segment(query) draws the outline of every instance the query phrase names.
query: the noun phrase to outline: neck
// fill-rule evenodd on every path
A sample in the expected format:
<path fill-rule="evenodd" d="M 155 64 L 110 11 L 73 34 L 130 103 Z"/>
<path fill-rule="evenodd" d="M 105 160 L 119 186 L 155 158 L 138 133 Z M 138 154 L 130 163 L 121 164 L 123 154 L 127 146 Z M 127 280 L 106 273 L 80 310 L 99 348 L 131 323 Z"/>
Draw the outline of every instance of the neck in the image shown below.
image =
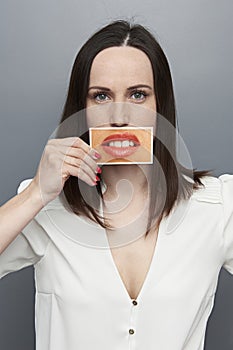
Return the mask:
<path fill-rule="evenodd" d="M 148 175 L 150 169 L 149 165 L 136 165 L 108 165 L 102 168 L 102 176 L 106 186 L 106 190 L 103 195 L 103 200 L 104 216 L 109 224 L 115 229 L 120 230 L 121 234 L 126 235 L 125 229 L 133 233 L 133 235 L 142 234 L 140 233 L 145 231 L 148 220 L 149 196 L 149 182 L 150 180 Z"/>
<path fill-rule="evenodd" d="M 149 165 L 125 165 L 109 165 L 102 167 L 102 177 L 105 184 L 107 188 L 103 198 L 112 202 L 120 197 L 125 198 L 131 196 L 131 199 L 145 196 L 148 197 L 149 175 Z"/>

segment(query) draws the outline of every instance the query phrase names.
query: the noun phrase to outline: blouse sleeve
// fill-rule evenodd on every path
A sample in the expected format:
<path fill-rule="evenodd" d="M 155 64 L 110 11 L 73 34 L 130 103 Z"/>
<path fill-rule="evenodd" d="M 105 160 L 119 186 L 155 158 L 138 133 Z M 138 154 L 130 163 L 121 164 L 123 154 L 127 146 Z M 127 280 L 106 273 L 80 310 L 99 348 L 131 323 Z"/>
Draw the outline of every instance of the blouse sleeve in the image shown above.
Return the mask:
<path fill-rule="evenodd" d="M 23 230 L 18 235 L 10 244 L 0 255 L 0 279 L 6 275 L 11 272 L 16 271 L 28 266 L 33 265 L 39 261 L 44 255 L 46 251 L 49 240 L 48 236 L 44 230 L 34 218 L 33 218 Z M 20 183 L 18 188 L 17 193 L 19 193 L 25 189 L 31 181 L 33 179 L 27 179 Z"/>
<path fill-rule="evenodd" d="M 223 266 L 229 273 L 233 274 L 233 175 L 231 174 L 224 174 L 218 177 L 221 181 L 222 191 L 223 205 L 224 225 L 224 229 L 223 233 L 225 248 L 225 260 Z"/>

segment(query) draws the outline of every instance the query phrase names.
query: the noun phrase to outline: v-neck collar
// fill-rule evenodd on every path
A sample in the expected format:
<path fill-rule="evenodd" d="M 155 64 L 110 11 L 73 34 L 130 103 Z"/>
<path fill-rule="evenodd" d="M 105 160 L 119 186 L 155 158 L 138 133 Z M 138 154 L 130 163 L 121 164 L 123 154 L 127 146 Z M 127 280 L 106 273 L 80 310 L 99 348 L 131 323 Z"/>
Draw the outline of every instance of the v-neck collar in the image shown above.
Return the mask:
<path fill-rule="evenodd" d="M 158 255 L 158 254 L 160 247 L 160 243 L 164 229 L 164 223 L 166 220 L 166 218 L 163 218 L 160 223 L 158 230 L 157 238 L 156 241 L 152 257 L 149 268 L 146 275 L 141 288 L 136 299 L 135 298 L 131 298 L 125 285 L 122 279 L 118 269 L 113 258 L 110 247 L 107 249 L 108 251 L 107 253 L 112 266 L 115 273 L 116 279 L 118 280 L 120 288 L 122 289 L 127 298 L 131 303 L 133 299 L 134 300 L 141 301 L 148 288 L 153 275 L 154 275 L 155 270 L 159 268 Z"/>

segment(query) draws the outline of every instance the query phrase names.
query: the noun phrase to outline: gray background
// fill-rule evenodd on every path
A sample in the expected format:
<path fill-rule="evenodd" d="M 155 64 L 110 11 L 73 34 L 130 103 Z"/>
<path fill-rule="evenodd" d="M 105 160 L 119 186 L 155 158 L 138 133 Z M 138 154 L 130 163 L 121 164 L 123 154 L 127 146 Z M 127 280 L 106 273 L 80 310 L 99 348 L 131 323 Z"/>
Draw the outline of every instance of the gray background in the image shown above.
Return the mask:
<path fill-rule="evenodd" d="M 218 176 L 223 173 L 233 173 L 232 151 L 233 147 L 233 67 L 233 36 L 233 2 L 229 0 L 156 0 L 152 1 L 144 0 L 105 0 L 80 2 L 76 0 L 0 0 L 0 46 L 1 50 L 0 79 L 1 112 L 0 145 L 1 170 L 0 175 L 0 205 L 15 194 L 20 181 L 34 176 L 44 147 L 49 137 L 57 126 L 65 99 L 71 67 L 76 53 L 90 34 L 113 19 L 132 19 L 150 28 L 160 42 L 169 60 L 173 78 L 177 105 L 179 130 L 188 148 L 194 167 L 200 169 L 214 169 L 214 175 Z M 34 345 L 34 295 L 33 268 L 27 268 L 21 271 L 9 275 L 0 281 L 0 350 L 32 350 Z M 233 350 L 233 277 L 223 269 L 220 274 L 214 309 L 208 323 L 205 350 Z"/>

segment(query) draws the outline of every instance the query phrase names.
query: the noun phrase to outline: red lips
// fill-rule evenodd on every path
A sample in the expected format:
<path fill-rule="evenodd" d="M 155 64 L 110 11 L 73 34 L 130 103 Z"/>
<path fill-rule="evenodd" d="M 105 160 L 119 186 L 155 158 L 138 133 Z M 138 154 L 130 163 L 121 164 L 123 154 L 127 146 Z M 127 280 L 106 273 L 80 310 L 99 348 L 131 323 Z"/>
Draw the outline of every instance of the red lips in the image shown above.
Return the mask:
<path fill-rule="evenodd" d="M 114 134 L 110 135 L 103 140 L 102 145 L 104 145 L 112 141 L 123 141 L 127 140 L 132 141 L 137 145 L 140 145 L 140 143 L 138 139 L 135 134 L 130 134 L 129 132 L 125 132 L 125 133 L 118 134 Z"/>
<path fill-rule="evenodd" d="M 104 139 L 101 146 L 102 146 L 103 150 L 113 158 L 124 158 L 129 156 L 136 152 L 140 146 L 140 143 L 138 139 L 135 134 L 130 134 L 129 132 L 125 132 L 123 133 L 119 133 L 110 135 Z M 121 147 L 111 146 L 108 144 L 112 141 L 132 141 L 134 144 L 134 146 L 123 146 Z"/>

